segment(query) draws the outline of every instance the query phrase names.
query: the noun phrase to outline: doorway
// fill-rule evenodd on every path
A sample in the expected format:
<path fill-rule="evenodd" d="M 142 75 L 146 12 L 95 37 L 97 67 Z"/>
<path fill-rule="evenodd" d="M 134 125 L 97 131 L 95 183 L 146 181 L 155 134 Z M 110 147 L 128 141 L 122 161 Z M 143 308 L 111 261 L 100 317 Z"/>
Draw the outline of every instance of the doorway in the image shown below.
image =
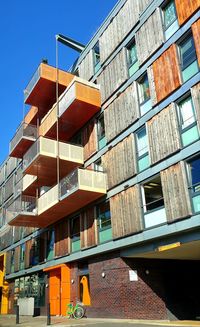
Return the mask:
<path fill-rule="evenodd" d="M 51 271 L 50 270 L 49 287 L 49 295 L 50 311 L 51 315 L 61 315 L 61 271 L 60 269 L 56 269 Z"/>

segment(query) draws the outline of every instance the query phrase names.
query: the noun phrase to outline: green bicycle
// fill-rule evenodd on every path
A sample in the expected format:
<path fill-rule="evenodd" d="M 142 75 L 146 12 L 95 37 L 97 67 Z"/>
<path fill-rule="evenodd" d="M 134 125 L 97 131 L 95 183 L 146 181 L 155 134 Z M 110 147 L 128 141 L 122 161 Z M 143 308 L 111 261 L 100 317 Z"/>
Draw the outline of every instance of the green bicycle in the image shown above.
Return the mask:
<path fill-rule="evenodd" d="M 78 303 L 74 306 L 73 303 L 69 303 L 68 305 L 67 303 L 67 314 L 66 314 L 68 319 L 72 318 L 73 316 L 75 319 L 79 319 L 83 318 L 85 311 L 84 307 Z"/>

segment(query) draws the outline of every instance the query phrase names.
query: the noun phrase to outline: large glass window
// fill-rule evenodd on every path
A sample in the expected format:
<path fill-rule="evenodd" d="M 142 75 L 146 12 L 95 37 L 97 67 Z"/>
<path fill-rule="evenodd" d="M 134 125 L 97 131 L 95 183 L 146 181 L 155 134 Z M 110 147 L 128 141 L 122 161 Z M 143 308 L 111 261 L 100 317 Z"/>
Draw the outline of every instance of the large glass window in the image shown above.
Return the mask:
<path fill-rule="evenodd" d="M 94 59 L 94 69 L 95 73 L 99 70 L 101 66 L 100 59 L 100 53 L 99 42 L 97 42 L 94 47 L 93 49 Z"/>
<path fill-rule="evenodd" d="M 76 217 L 71 219 L 70 226 L 71 243 L 71 251 L 74 252 L 80 250 L 80 217 L 78 216 Z"/>
<path fill-rule="evenodd" d="M 195 213 L 200 212 L 200 157 L 196 158 L 195 158 L 188 163 L 188 169 L 189 181 L 189 185 L 191 193 L 193 205 L 193 209 Z"/>
<path fill-rule="evenodd" d="M 148 144 L 148 140 L 146 132 L 146 128 L 145 126 L 139 130 L 136 134 L 136 142 L 137 150 L 138 168 L 139 173 L 148 167 L 149 167 L 149 155 L 148 150 L 149 152 Z"/>
<path fill-rule="evenodd" d="M 160 176 L 156 176 L 158 177 L 155 177 L 151 180 L 143 184 L 142 191 L 143 206 L 144 216 L 145 226 L 146 228 L 166 222 L 166 216 L 165 212 L 163 195 L 161 181 Z"/>
<path fill-rule="evenodd" d="M 48 260 L 52 260 L 54 256 L 54 251 L 55 235 L 55 231 L 52 229 L 47 232 L 47 245 L 46 250 L 47 248 L 46 259 Z"/>
<path fill-rule="evenodd" d="M 99 150 L 103 148 L 106 144 L 105 130 L 104 117 L 102 114 L 98 119 L 97 123 L 97 127 L 98 141 L 98 146 Z"/>
<path fill-rule="evenodd" d="M 199 139 L 199 133 L 196 120 L 194 106 L 193 107 L 192 97 L 188 96 L 178 104 L 178 108 L 179 110 L 178 112 L 181 135 L 183 146 L 186 146 L 191 143 L 198 139 Z"/>
<path fill-rule="evenodd" d="M 39 263 L 40 249 L 40 239 L 38 238 L 36 238 L 35 237 L 34 242 L 32 246 L 31 253 L 31 265 L 33 266 L 38 264 Z M 45 249 L 42 249 L 42 251 L 45 251 Z M 50 246 L 49 244 L 48 246 Z M 50 256 L 50 253 L 49 254 Z"/>
<path fill-rule="evenodd" d="M 163 21 L 165 33 L 165 36 L 166 40 L 168 39 L 178 30 L 179 26 L 177 18 L 176 9 L 174 0 L 170 0 L 163 8 Z"/>
<path fill-rule="evenodd" d="M 199 70 L 196 53 L 194 42 L 192 34 L 190 34 L 179 44 L 180 58 L 181 67 L 183 80 L 184 82 L 186 81 L 196 74 Z"/>
<path fill-rule="evenodd" d="M 139 69 L 139 65 L 137 56 L 136 47 L 135 41 L 133 41 L 128 45 L 127 49 L 128 53 L 128 64 L 129 72 L 129 76 L 131 76 Z"/>
<path fill-rule="evenodd" d="M 140 78 L 138 82 L 139 92 L 139 97 L 140 107 L 141 115 L 143 115 L 150 110 L 152 106 L 151 101 L 150 94 L 150 90 L 148 78 L 147 73 L 144 75 L 143 75 L 141 79 Z"/>
<path fill-rule="evenodd" d="M 98 223 L 99 239 L 99 243 L 102 243 L 112 239 L 111 217 L 110 212 L 110 208 L 109 203 L 108 201 L 100 204 L 96 207 L 97 219 Z"/>

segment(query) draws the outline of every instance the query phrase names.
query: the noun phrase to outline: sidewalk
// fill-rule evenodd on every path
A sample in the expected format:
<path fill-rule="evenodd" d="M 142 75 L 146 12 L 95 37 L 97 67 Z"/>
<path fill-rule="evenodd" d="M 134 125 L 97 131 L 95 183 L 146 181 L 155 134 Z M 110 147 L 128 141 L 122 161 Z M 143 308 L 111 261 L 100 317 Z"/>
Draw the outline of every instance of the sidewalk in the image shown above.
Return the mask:
<path fill-rule="evenodd" d="M 82 326 L 106 326 L 133 326 L 137 327 L 144 326 L 178 326 L 191 327 L 196 326 L 200 327 L 200 321 L 163 321 L 143 320 L 121 319 L 84 318 L 80 320 L 70 319 L 66 319 L 66 317 L 51 317 L 51 326 L 57 327 Z M 30 327 L 42 327 L 47 326 L 47 318 L 43 316 L 35 317 L 24 316 L 20 318 L 20 324 L 17 326 Z M 14 315 L 0 315 L 0 327 L 9 327 L 16 326 L 16 319 Z"/>

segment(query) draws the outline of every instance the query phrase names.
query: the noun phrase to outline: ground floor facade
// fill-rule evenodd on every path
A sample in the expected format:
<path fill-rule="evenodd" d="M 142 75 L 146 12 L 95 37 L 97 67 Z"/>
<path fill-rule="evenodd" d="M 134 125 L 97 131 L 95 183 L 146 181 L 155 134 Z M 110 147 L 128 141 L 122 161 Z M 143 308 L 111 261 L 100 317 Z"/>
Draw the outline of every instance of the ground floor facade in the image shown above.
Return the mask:
<path fill-rule="evenodd" d="M 200 316 L 200 285 L 199 281 L 200 269 L 200 262 L 197 260 L 177 260 L 138 258 L 128 258 L 122 257 L 118 251 L 92 257 L 85 260 L 58 265 L 47 268 L 32 274 L 9 280 L 8 304 L 7 311 L 1 313 L 14 313 L 14 305 L 20 300 L 25 299 L 27 305 L 27 298 L 34 298 L 34 315 L 46 315 L 47 305 L 50 302 L 51 312 L 52 315 L 65 315 L 67 306 L 72 300 L 74 304 L 78 301 L 84 303 L 86 310 L 86 316 L 90 318 L 116 318 L 176 320 L 197 320 Z"/>

